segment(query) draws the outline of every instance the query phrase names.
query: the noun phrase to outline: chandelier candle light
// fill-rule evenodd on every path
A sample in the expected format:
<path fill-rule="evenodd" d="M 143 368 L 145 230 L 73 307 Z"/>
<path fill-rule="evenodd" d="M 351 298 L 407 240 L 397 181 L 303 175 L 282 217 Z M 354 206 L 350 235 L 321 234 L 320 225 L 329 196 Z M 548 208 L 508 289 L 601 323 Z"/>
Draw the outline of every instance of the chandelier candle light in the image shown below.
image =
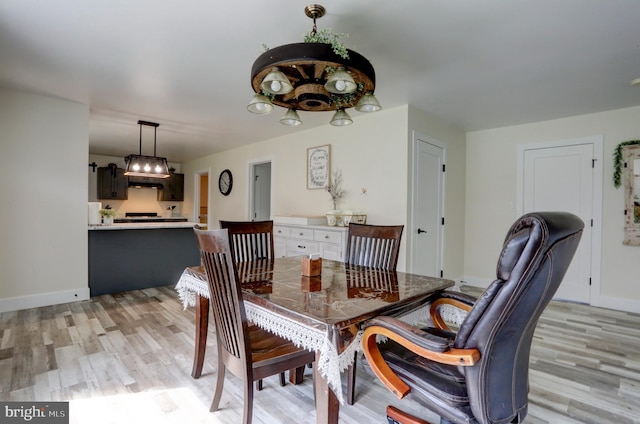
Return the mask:
<path fill-rule="evenodd" d="M 352 120 L 345 109 L 353 107 L 359 112 L 372 112 L 382 109 L 374 94 L 375 87 L 375 72 L 373 66 L 365 57 L 354 51 L 345 48 L 336 38 L 342 35 L 331 34 L 326 30 L 317 32 L 316 19 L 325 15 L 325 8 L 317 3 L 305 7 L 305 14 L 313 20 L 313 29 L 305 38 L 305 42 L 284 45 L 267 50 L 255 60 L 251 72 L 251 84 L 255 94 L 247 108 L 251 113 L 262 114 L 270 113 L 276 104 L 288 110 L 280 122 L 285 125 L 296 126 L 302 123 L 297 111 L 336 111 L 330 123 L 335 126 L 351 125 Z"/>

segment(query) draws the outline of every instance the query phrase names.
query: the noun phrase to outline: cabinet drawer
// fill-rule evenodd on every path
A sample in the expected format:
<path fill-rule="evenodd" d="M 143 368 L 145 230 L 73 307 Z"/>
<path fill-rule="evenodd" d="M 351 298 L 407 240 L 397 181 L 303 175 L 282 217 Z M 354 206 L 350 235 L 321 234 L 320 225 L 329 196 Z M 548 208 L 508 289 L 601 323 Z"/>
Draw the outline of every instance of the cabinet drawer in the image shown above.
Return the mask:
<path fill-rule="evenodd" d="M 322 257 L 326 259 L 342 262 L 344 261 L 343 252 L 342 246 L 338 244 L 320 243 L 320 252 Z"/>
<path fill-rule="evenodd" d="M 319 230 L 314 230 L 314 239 L 315 241 L 340 244 L 342 240 L 342 232 L 333 231 Z"/>
<path fill-rule="evenodd" d="M 281 239 L 274 239 L 274 257 L 278 258 L 281 257 L 286 257 L 286 241 Z"/>
<path fill-rule="evenodd" d="M 312 241 L 314 239 L 313 236 L 313 230 L 309 229 L 301 228 L 290 228 L 289 235 L 289 237 L 294 238 L 300 240 L 308 240 Z"/>
<path fill-rule="evenodd" d="M 319 248 L 318 243 L 305 241 L 301 240 L 288 240 L 286 247 L 287 252 L 287 256 L 307 255 L 315 253 L 319 253 Z"/>
<path fill-rule="evenodd" d="M 288 237 L 290 232 L 290 227 L 274 226 L 274 237 Z"/>

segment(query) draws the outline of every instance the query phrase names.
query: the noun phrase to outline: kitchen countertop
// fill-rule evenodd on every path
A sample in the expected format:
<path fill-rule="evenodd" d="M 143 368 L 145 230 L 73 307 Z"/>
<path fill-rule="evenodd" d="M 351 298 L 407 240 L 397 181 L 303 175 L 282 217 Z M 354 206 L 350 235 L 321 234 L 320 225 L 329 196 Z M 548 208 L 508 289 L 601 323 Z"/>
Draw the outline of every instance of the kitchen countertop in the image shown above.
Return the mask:
<path fill-rule="evenodd" d="M 143 229 L 156 229 L 179 228 L 192 228 L 198 223 L 192 222 L 146 222 L 142 223 L 115 223 L 111 225 L 89 225 L 87 230 L 120 230 Z"/>

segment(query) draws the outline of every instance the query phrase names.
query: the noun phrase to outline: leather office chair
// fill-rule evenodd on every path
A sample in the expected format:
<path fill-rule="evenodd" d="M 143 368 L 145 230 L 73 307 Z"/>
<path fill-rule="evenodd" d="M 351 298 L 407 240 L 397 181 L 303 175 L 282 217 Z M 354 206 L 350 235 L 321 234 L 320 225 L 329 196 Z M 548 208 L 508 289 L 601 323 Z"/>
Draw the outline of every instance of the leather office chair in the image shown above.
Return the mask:
<path fill-rule="evenodd" d="M 538 319 L 559 286 L 578 246 L 584 224 L 577 216 L 563 212 L 539 212 L 525 215 L 516 221 L 508 232 L 497 265 L 497 278 L 477 300 L 460 293 L 445 292 L 440 302 L 473 306 L 456 334 L 440 329 L 419 329 L 390 317 L 376 317 L 367 324 L 363 337 L 363 346 L 367 363 L 380 380 L 400 399 L 408 394 L 441 417 L 441 423 L 521 423 L 527 414 L 529 358 L 532 339 Z M 423 421 L 388 406 L 387 415 L 398 423 L 419 423 Z M 384 344 L 376 345 L 377 334 L 389 339 Z"/>
<path fill-rule="evenodd" d="M 400 243 L 404 225 L 391 226 L 371 225 L 349 223 L 345 259 L 345 264 L 355 266 L 361 266 L 378 270 L 395 271 L 397 264 Z M 346 400 L 349 405 L 354 404 L 355 394 L 356 368 L 358 355 L 354 354 L 354 363 L 347 368 L 347 391 Z"/>
<path fill-rule="evenodd" d="M 279 337 L 248 323 L 242 298 L 242 291 L 235 264 L 232 257 L 228 229 L 205 231 L 194 229 L 201 254 L 202 265 L 205 270 L 209 286 L 212 309 L 215 321 L 218 358 L 216 387 L 210 410 L 214 412 L 218 409 L 222 393 L 226 369 L 243 380 L 244 392 L 243 424 L 250 424 L 252 419 L 253 395 L 253 382 L 295 368 L 304 370 L 305 366 L 315 360 L 315 353 L 297 347 L 291 342 Z"/>

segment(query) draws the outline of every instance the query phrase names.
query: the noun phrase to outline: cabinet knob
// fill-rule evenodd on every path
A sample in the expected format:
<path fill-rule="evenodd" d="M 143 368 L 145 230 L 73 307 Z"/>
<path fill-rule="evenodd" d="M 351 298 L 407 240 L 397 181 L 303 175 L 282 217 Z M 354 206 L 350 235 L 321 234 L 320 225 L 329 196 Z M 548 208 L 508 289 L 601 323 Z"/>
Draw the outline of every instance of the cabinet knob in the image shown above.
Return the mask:
<path fill-rule="evenodd" d="M 303 236 L 305 234 L 301 232 L 300 234 L 299 232 L 299 236 Z"/>
<path fill-rule="evenodd" d="M 302 249 L 306 249 L 306 246 L 302 245 L 298 245 L 297 247 Z"/>
<path fill-rule="evenodd" d="M 324 238 L 326 239 L 329 239 L 329 236 L 327 235 L 326 234 Z"/>

